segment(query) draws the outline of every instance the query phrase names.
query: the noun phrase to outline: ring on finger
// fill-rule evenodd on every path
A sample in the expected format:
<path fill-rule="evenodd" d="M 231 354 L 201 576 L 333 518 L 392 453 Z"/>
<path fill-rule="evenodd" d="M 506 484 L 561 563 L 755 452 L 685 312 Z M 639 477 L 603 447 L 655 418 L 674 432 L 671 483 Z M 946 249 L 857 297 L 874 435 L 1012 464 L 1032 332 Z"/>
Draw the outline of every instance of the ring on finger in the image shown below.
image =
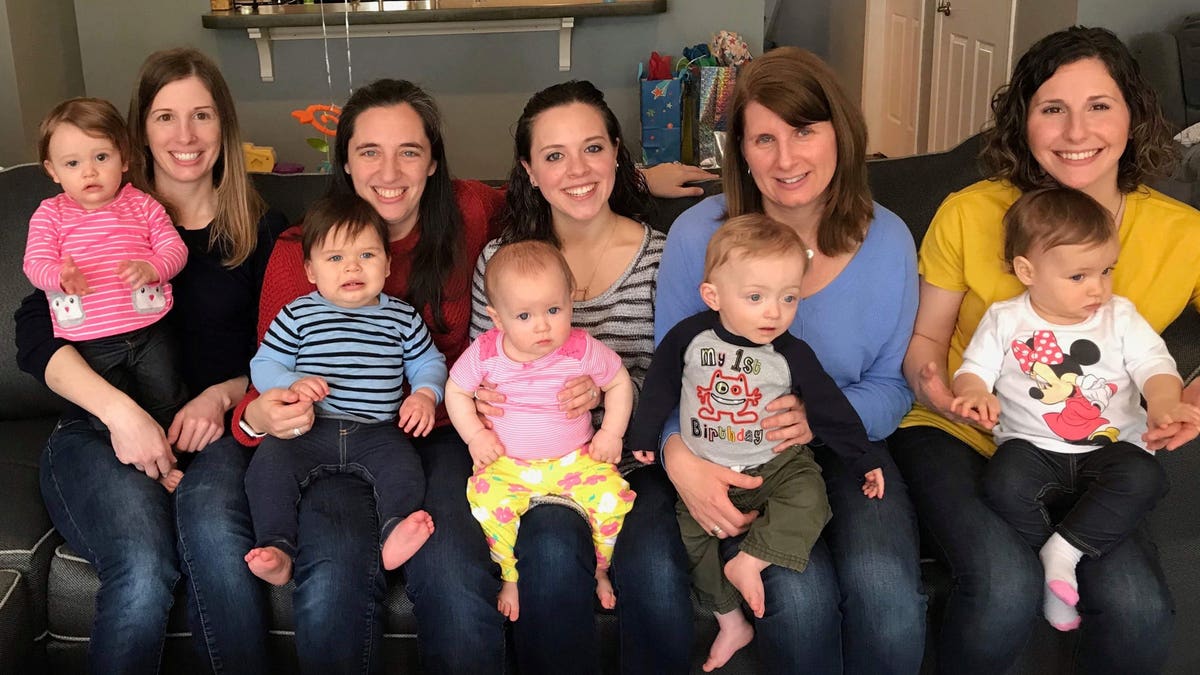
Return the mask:
<path fill-rule="evenodd" d="M 723 530 L 720 526 L 715 525 L 710 529 L 710 533 L 714 536 L 720 536 Z"/>
<path fill-rule="evenodd" d="M 293 427 L 292 432 L 294 437 L 298 437 L 302 435 L 304 433 L 303 432 L 300 427 Z"/>
<path fill-rule="evenodd" d="M 596 399 L 598 395 L 597 389 L 593 388 L 590 391 L 590 396 L 592 399 Z"/>

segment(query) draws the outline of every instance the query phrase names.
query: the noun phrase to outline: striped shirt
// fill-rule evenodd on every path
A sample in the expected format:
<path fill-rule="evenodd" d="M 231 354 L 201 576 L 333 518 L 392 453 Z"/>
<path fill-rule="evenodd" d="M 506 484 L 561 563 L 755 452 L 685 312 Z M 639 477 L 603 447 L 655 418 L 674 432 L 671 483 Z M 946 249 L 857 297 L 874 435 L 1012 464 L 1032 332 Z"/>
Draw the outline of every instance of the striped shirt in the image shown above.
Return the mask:
<path fill-rule="evenodd" d="M 505 455 L 511 458 L 527 460 L 560 458 L 588 443 L 594 433 L 590 419 L 582 415 L 567 420 L 559 407 L 557 395 L 567 381 L 580 375 L 590 375 L 597 386 L 604 387 L 616 376 L 622 364 L 617 354 L 583 330 L 574 327 L 563 345 L 553 352 L 528 362 L 514 361 L 503 353 L 502 334 L 497 329 L 489 330 L 474 341 L 452 367 L 449 377 L 466 392 L 476 390 L 483 378 L 497 384 L 497 391 L 505 395 L 504 415 L 492 419 L 494 430 L 505 447 Z"/>
<path fill-rule="evenodd" d="M 187 260 L 187 249 L 161 204 L 145 193 L 128 184 L 120 190 L 112 203 L 100 209 L 86 210 L 65 193 L 44 200 L 30 219 L 23 269 L 32 284 L 47 293 L 53 319 L 55 337 L 75 341 L 91 340 L 138 330 L 154 323 L 165 315 L 173 303 L 170 279 L 182 270 Z M 118 263 L 131 260 L 146 261 L 158 274 L 158 282 L 135 289 L 122 282 L 117 275 Z M 62 293 L 61 276 L 64 258 L 71 256 L 92 290 L 83 297 Z"/>
<path fill-rule="evenodd" d="M 411 391 L 426 387 L 434 392 L 439 403 L 443 398 L 447 371 L 444 357 L 434 344 L 425 323 L 411 305 L 382 293 L 378 304 L 357 308 L 338 308 L 315 291 L 291 302 L 281 310 L 269 327 L 250 366 L 253 384 L 260 391 L 276 388 L 287 388 L 304 376 L 320 376 L 329 384 L 330 394 L 317 404 L 318 415 L 364 422 L 382 422 L 395 419 L 404 396 L 403 387 L 407 381 Z"/>

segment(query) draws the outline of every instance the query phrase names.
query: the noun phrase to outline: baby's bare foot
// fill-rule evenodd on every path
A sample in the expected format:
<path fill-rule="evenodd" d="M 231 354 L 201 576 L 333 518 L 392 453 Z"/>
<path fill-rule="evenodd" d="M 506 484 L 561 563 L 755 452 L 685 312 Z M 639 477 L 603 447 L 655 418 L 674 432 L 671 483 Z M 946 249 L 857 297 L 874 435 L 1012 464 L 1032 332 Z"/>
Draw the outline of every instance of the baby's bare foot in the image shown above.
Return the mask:
<path fill-rule="evenodd" d="M 736 652 L 750 643 L 754 634 L 754 629 L 739 608 L 725 614 L 714 613 L 719 625 L 719 631 L 712 645 L 707 659 L 702 667 L 704 672 L 710 672 L 725 665 Z"/>
<path fill-rule="evenodd" d="M 276 586 L 283 586 L 291 579 L 293 566 L 292 558 L 277 547 L 269 546 L 251 549 L 244 558 L 253 574 L 263 580 Z"/>
<path fill-rule="evenodd" d="M 177 469 L 172 469 L 161 476 L 158 481 L 169 493 L 173 493 L 179 484 L 183 476 L 183 472 Z"/>
<path fill-rule="evenodd" d="M 381 556 L 384 568 L 388 570 L 395 569 L 409 560 L 431 536 L 434 530 L 434 526 L 431 516 L 423 510 L 419 510 L 412 513 L 394 527 L 383 544 Z"/>
<path fill-rule="evenodd" d="M 735 557 L 725 564 L 724 573 L 727 578 L 742 595 L 755 617 L 762 618 L 765 610 L 764 589 L 761 576 L 761 572 L 770 564 L 744 552 L 739 552 Z"/>
<path fill-rule="evenodd" d="M 514 622 L 518 620 L 519 610 L 517 583 L 504 581 L 502 584 L 497 603 L 498 610 L 508 619 Z"/>
<path fill-rule="evenodd" d="M 614 590 L 608 574 L 608 570 L 597 567 L 595 576 L 596 580 L 596 593 L 603 608 L 611 610 L 615 608 L 616 603 L 616 599 Z"/>

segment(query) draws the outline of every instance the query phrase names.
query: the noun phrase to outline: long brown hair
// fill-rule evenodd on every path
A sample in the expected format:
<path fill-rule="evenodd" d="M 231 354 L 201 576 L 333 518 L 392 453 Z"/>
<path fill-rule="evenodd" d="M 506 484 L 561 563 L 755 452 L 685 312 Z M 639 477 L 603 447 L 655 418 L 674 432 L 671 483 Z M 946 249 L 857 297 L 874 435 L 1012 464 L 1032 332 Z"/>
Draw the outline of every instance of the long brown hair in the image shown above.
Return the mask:
<path fill-rule="evenodd" d="M 862 114 L 841 89 L 832 70 L 814 53 L 795 47 L 780 47 L 754 60 L 738 72 L 729 112 L 728 135 L 724 149 L 723 184 L 728 218 L 763 211 L 762 195 L 748 170 L 741 147 L 745 136 L 745 109 L 753 101 L 769 109 L 790 125 L 797 128 L 824 121 L 832 123 L 837 143 L 837 167 L 826 190 L 826 201 L 818 231 L 816 245 L 827 256 L 853 251 L 864 239 L 873 211 L 865 160 L 867 132 Z"/>
<path fill-rule="evenodd" d="M 213 168 L 213 181 L 217 194 L 217 209 L 210 231 L 209 247 L 220 251 L 226 267 L 236 267 L 246 260 L 257 244 L 257 223 L 266 210 L 266 205 L 253 185 L 246 171 L 235 107 L 228 86 L 216 65 L 204 54 L 192 48 L 179 48 L 154 52 L 143 62 L 130 102 L 128 120 L 131 141 L 130 178 L 135 187 L 149 193 L 164 205 L 173 220 L 177 218 L 177 212 L 173 205 L 154 189 L 154 163 L 147 143 L 146 130 L 147 117 L 154 99 L 165 85 L 194 76 L 203 83 L 213 98 L 221 133 L 221 152 Z"/>

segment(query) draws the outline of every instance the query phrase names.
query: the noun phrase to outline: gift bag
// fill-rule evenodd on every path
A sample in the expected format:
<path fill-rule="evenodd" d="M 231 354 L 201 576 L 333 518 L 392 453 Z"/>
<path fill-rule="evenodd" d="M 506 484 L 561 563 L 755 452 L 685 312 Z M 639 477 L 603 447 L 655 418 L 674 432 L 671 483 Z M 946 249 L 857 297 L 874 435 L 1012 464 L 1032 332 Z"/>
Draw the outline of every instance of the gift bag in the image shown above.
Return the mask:
<path fill-rule="evenodd" d="M 697 154 L 695 158 L 701 166 L 719 166 L 721 156 L 717 148 L 717 142 L 713 132 L 726 132 L 728 119 L 727 110 L 732 97 L 737 68 L 730 66 L 705 66 L 700 68 L 697 132 Z"/>
<path fill-rule="evenodd" d="M 681 161 L 682 81 L 678 78 L 672 76 L 665 79 L 647 79 L 648 75 L 639 64 L 642 135 L 641 139 L 644 165 L 651 166 L 662 163 L 676 162 Z"/>

